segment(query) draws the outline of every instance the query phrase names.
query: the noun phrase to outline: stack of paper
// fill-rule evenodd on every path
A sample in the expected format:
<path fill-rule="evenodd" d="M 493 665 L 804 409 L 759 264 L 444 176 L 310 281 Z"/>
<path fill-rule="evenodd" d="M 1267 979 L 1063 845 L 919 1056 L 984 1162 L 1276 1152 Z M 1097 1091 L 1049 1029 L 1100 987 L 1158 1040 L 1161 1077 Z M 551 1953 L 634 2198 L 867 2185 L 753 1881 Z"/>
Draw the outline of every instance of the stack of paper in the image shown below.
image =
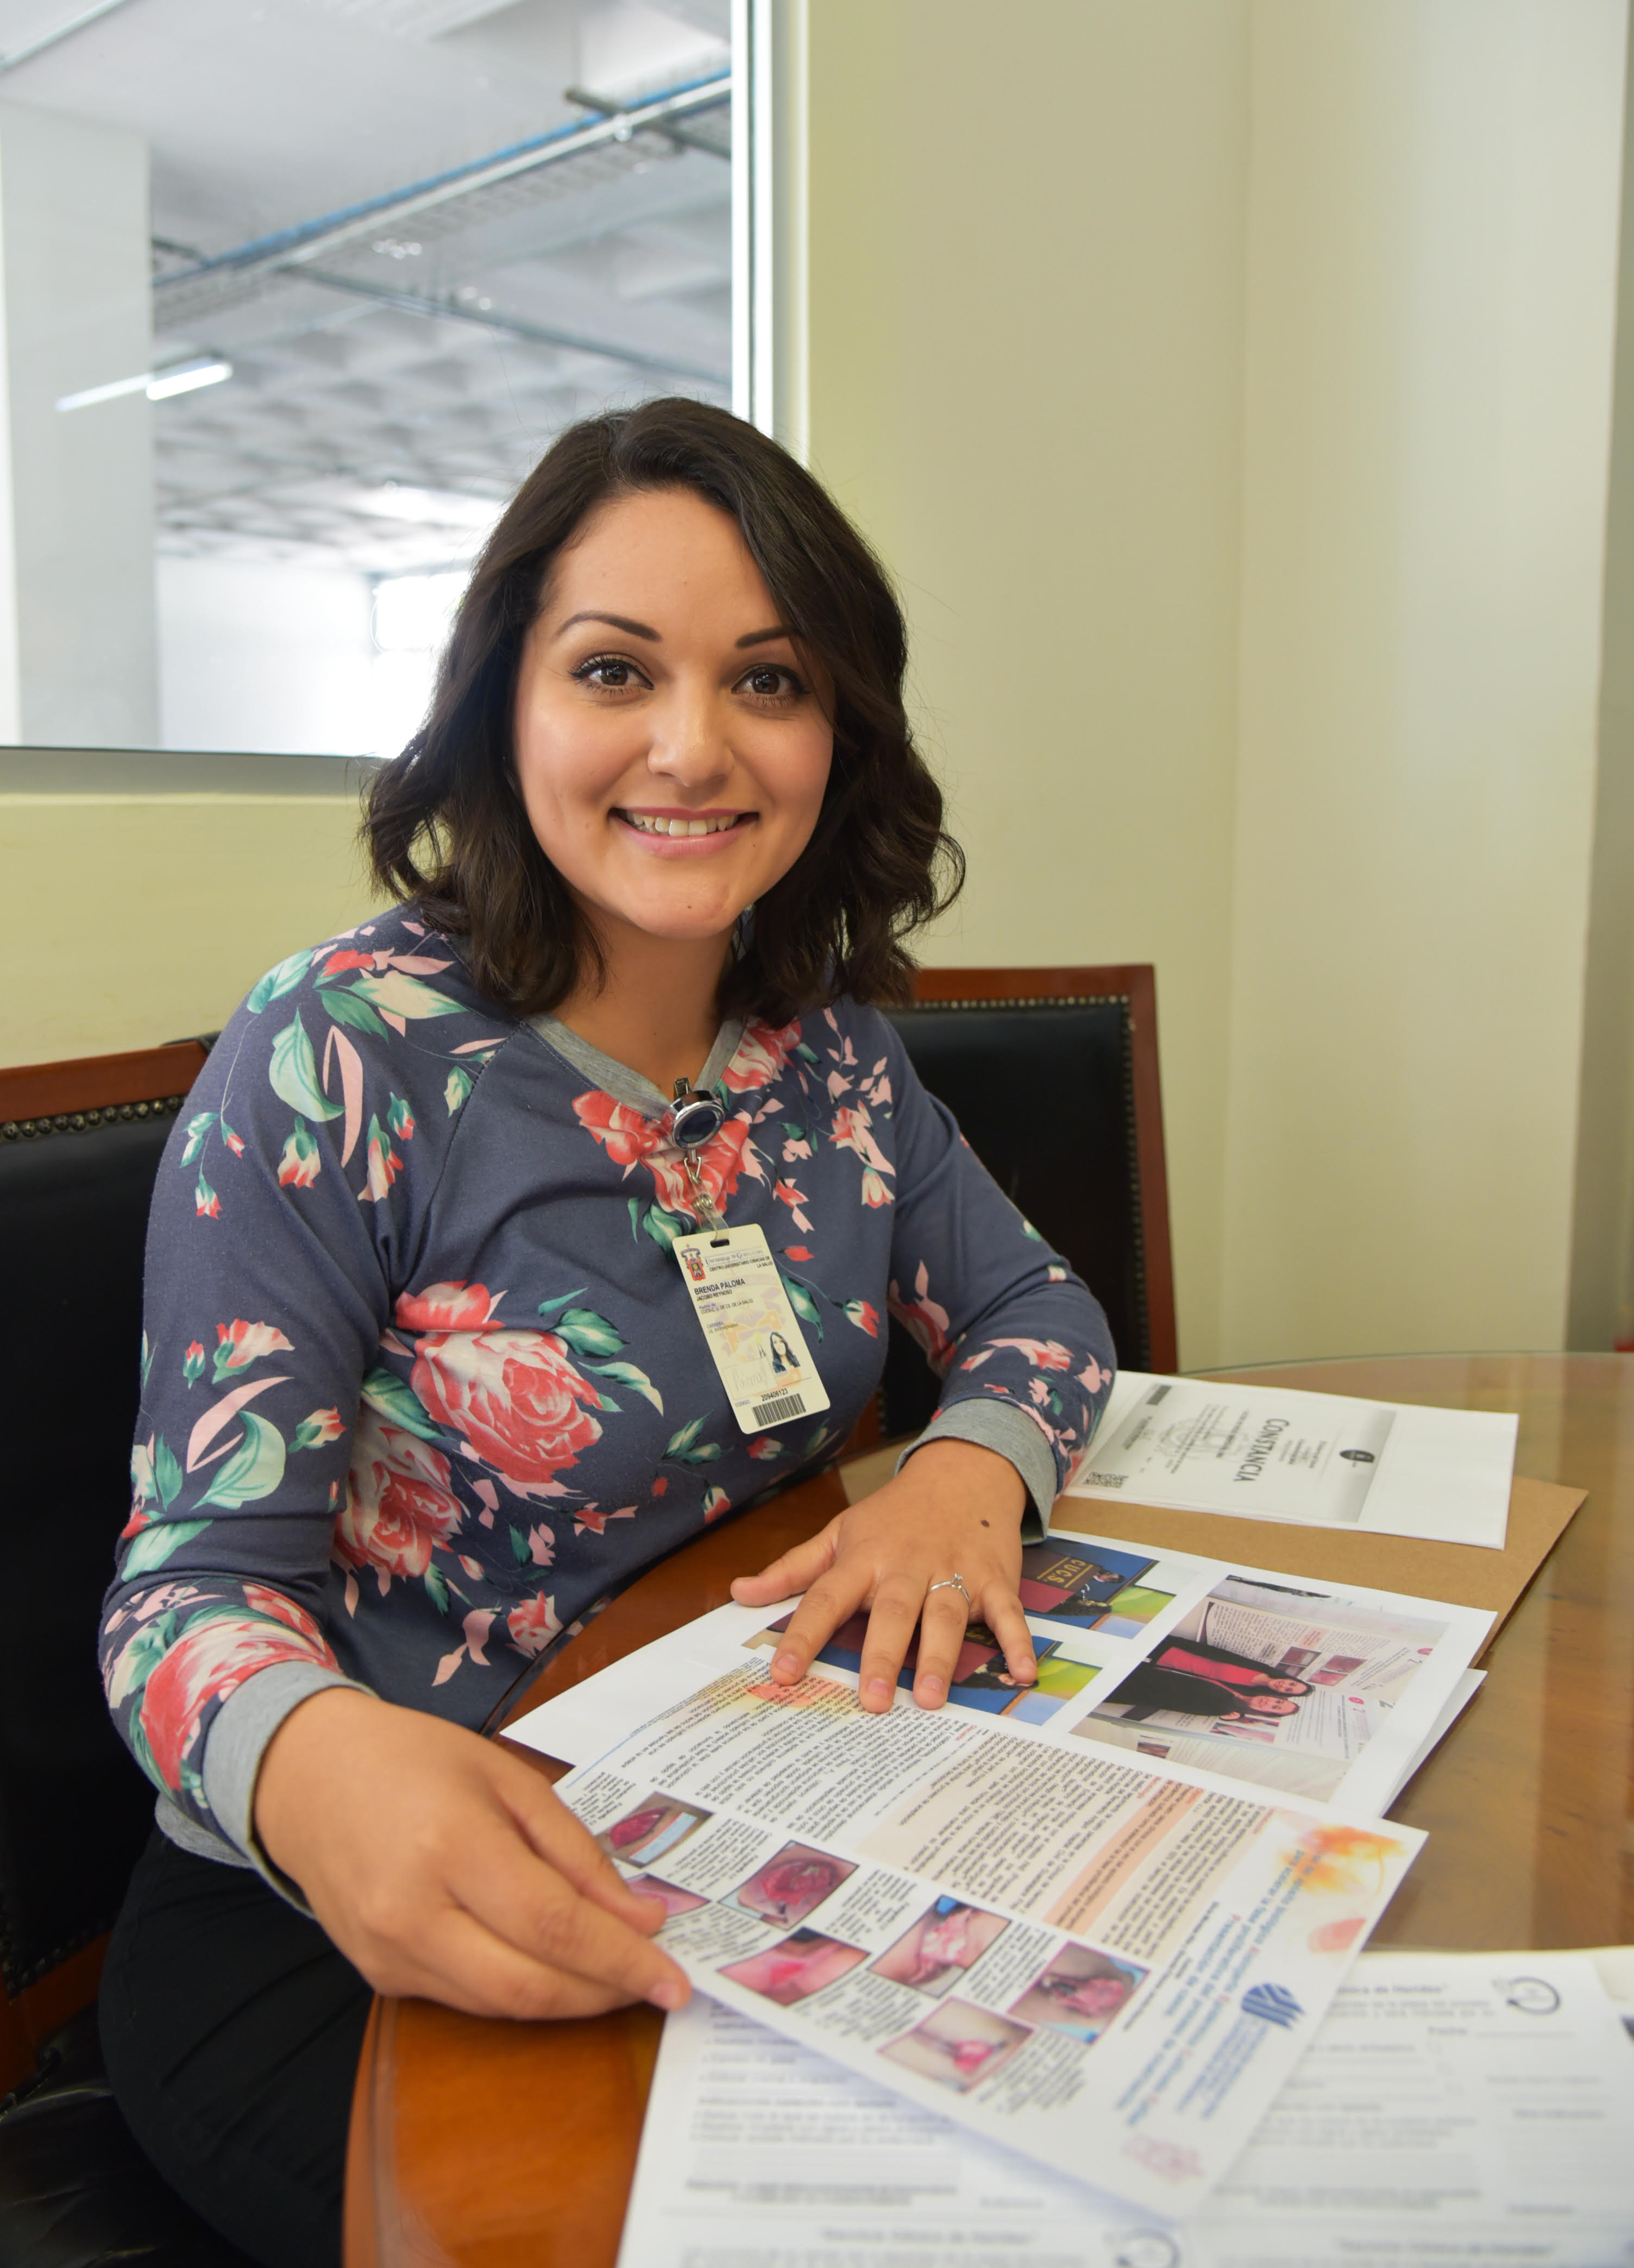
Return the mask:
<path fill-rule="evenodd" d="M 1027 1548 L 1021 1586 L 1041 1663 L 1038 1683 L 1018 1688 L 989 1633 L 971 1627 L 946 1711 L 865 1716 L 854 1701 L 861 1630 L 842 1629 L 798 1688 L 771 1684 L 768 1660 L 786 1618 L 728 1607 L 613 1667 L 524 1719 L 514 1736 L 581 1765 L 560 1790 L 628 1875 L 666 1901 L 664 1942 L 703 1991 L 979 2134 L 1168 2217 L 1183 2214 L 1224 2173 L 1311 2039 L 1348 1966 L 1423 1838 L 1378 1815 L 1463 1694 L 1489 1614 L 1385 1593 L 1289 1581 L 1270 1571 L 1064 1536 Z"/>
<path fill-rule="evenodd" d="M 1606 2126 L 1634 2105 L 1634 2060 L 1589 1966 L 1570 1956 L 1377 1957 L 1348 1985 L 1345 1974 L 1424 1838 L 1381 1815 L 1476 1687 L 1490 1611 L 1064 1528 L 1024 1550 L 1020 1592 L 1039 1659 L 1037 1682 L 1018 1686 L 991 1632 L 969 1625 L 944 1712 L 864 1715 L 855 1704 L 865 1616 L 836 1631 L 800 1686 L 772 1684 L 768 1663 L 791 1615 L 728 1607 L 620 1661 L 528 1716 L 510 1735 L 577 1766 L 560 1791 L 628 1877 L 666 1904 L 662 1940 L 707 1998 L 668 2028 L 625 2260 L 797 2268 L 1050 2263 L 1053 2268 L 1303 2268 L 1329 2261 L 1518 2258 L 1599 2268 L 1612 2224 L 1634 2237 L 1634 2184 L 1601 2163 Z M 1176 1506 L 1503 1548 L 1514 1421 L 1126 1375 L 1078 1494 Z"/>
<path fill-rule="evenodd" d="M 1278 1798 L 1167 1762 L 1059 1740 L 960 1710 L 865 1716 L 845 1685 L 813 1675 L 792 1689 L 769 1683 L 763 1656 L 719 1677 L 560 1784 L 559 1793 L 621 1866 L 669 1907 L 662 1940 L 698 1987 L 988 2137 L 1166 2214 L 1183 2213 L 1224 2172 L 1310 2040 L 1349 1963 L 1423 1839 L 1351 1807 Z"/>
<path fill-rule="evenodd" d="M 1310 2047 L 1223 2183 L 1189 2223 L 1159 2220 L 970 2134 L 715 2001 L 702 1998 L 666 2021 L 619 2266 L 625 2268 L 1612 2268 L 1634 2257 L 1634 2047 L 1587 1954 L 1363 1955 Z"/>

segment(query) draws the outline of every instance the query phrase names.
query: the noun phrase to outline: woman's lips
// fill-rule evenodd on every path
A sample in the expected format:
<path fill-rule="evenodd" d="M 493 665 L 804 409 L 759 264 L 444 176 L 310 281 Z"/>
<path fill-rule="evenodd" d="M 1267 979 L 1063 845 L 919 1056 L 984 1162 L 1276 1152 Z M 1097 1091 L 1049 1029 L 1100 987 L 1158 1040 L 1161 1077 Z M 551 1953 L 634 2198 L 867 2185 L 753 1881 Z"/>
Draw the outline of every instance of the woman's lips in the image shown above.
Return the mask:
<path fill-rule="evenodd" d="M 666 858 L 707 856 L 722 849 L 757 817 L 754 812 L 636 812 L 616 807 L 611 815 L 651 854 Z"/>

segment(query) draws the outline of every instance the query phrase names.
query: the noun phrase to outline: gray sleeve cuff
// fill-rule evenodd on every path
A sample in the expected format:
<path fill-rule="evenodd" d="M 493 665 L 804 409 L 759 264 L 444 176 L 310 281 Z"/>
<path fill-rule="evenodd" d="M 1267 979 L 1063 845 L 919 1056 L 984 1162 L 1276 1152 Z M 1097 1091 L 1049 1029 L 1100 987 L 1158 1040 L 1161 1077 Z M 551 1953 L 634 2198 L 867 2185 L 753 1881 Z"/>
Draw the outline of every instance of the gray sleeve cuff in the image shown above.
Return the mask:
<path fill-rule="evenodd" d="M 337 1686 L 368 1691 L 335 1668 L 315 1661 L 283 1661 L 261 1669 L 228 1696 L 213 1719 L 206 1743 L 202 1774 L 205 1801 L 221 1834 L 280 1896 L 303 1911 L 310 1911 L 298 1886 L 272 1866 L 254 1835 L 253 1808 L 257 1777 L 266 1748 L 295 1707 L 320 1690 Z"/>
<path fill-rule="evenodd" d="M 938 1411 L 924 1431 L 904 1449 L 896 1467 L 897 1471 L 917 1449 L 936 1440 L 961 1440 L 995 1452 L 1012 1463 L 1022 1480 L 1031 1499 L 1021 1525 L 1023 1541 L 1041 1541 L 1045 1535 L 1049 1511 L 1057 1494 L 1056 1461 L 1038 1426 L 1020 1410 L 1002 1400 L 985 1396 L 963 1398 Z"/>

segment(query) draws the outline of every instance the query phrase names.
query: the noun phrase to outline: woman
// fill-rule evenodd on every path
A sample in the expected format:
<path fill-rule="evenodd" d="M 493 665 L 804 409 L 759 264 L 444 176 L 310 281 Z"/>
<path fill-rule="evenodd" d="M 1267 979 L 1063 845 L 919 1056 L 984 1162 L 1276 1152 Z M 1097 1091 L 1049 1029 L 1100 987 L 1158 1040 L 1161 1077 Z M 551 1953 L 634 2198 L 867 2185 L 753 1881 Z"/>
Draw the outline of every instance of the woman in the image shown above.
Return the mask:
<path fill-rule="evenodd" d="M 1135 1666 L 1121 1683 L 1108 1706 L 1131 1704 L 1130 1715 L 1160 1711 L 1192 1714 L 1227 1721 L 1295 1716 L 1311 1687 L 1303 1680 L 1271 1675 L 1261 1665 L 1247 1662 L 1239 1668 L 1221 1660 L 1211 1660 L 1191 1646 L 1161 1648 L 1153 1657 Z"/>
<path fill-rule="evenodd" d="M 867 1608 L 860 1705 L 884 1711 L 916 1623 L 920 1705 L 942 1704 L 968 1613 L 981 1613 L 1023 1680 L 1034 1656 L 1017 1596 L 1023 1510 L 1045 1506 L 1086 1447 L 1110 1387 L 1112 1354 L 1099 1307 L 983 1174 L 873 1006 L 908 985 L 903 937 L 938 905 L 938 865 L 958 866 L 902 712 L 903 624 L 878 564 L 821 490 L 772 443 L 721 411 L 673 401 L 590 421 L 561 437 L 500 520 L 459 612 L 425 729 L 372 784 L 366 828 L 374 870 L 398 907 L 264 977 L 217 1042 L 161 1172 L 150 1231 L 146 1373 L 133 1516 L 105 1616 L 104 1671 L 118 1723 L 159 1789 L 158 1825 L 114 1938 L 104 1993 L 104 2046 L 121 2103 L 151 2157 L 205 2216 L 268 2264 L 335 2258 L 349 2090 L 371 1987 L 529 2018 L 685 1999 L 684 1976 L 651 1939 L 662 1922 L 526 1765 L 475 1735 L 522 1673 L 633 1572 L 771 1485 L 832 1455 L 876 1388 L 887 1302 L 946 1378 L 941 1409 L 894 1481 L 735 1591 L 757 1607 L 803 1592 L 772 1674 L 796 1682 L 834 1627 Z M 828 1406 L 736 1420 L 671 1247 L 716 1217 L 764 1233 Z M 719 1097 L 713 1138 L 687 1152 L 671 1108 L 678 1083 Z"/>

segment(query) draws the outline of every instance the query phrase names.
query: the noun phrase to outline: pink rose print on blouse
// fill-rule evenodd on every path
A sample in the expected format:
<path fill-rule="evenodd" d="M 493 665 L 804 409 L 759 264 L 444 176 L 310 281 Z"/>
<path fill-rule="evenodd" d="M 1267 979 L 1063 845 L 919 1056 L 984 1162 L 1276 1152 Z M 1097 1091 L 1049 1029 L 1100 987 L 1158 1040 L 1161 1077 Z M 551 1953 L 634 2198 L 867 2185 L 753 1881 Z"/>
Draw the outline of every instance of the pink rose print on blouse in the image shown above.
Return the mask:
<path fill-rule="evenodd" d="M 806 1233 L 812 1233 L 812 1222 L 802 1209 L 807 1201 L 804 1194 L 791 1182 L 780 1178 L 774 1182 L 774 1197 L 790 1206 L 793 1225 Z"/>
<path fill-rule="evenodd" d="M 214 1352 L 213 1376 L 216 1383 L 275 1351 L 293 1351 L 291 1342 L 280 1329 L 264 1322 L 253 1322 L 241 1319 L 217 1326 L 218 1344 Z"/>
<path fill-rule="evenodd" d="M 1071 1368 L 1071 1351 L 1056 1342 L 1041 1342 L 1027 1338 L 996 1337 L 961 1365 L 961 1370 L 970 1371 L 979 1367 L 997 1350 L 1007 1349 L 1020 1352 L 1034 1368 L 1042 1371 L 1065 1372 Z"/>
<path fill-rule="evenodd" d="M 144 1685 L 140 1710 L 142 1727 L 158 1776 L 172 1793 L 180 1790 L 183 1761 L 198 1733 L 202 1713 L 212 1700 L 224 1697 L 260 1669 L 284 1661 L 317 1661 L 333 1667 L 334 1657 L 314 1628 L 311 1638 L 261 1620 L 200 1617 L 166 1651 Z"/>
<path fill-rule="evenodd" d="M 949 1316 L 946 1309 L 930 1299 L 927 1265 L 921 1262 L 915 1280 L 915 1299 L 910 1301 L 904 1300 L 895 1281 L 889 1284 L 887 1305 L 890 1313 L 913 1336 L 938 1375 L 945 1375 L 954 1351 L 949 1333 Z"/>
<path fill-rule="evenodd" d="M 290 1445 L 292 1451 L 322 1447 L 340 1438 L 346 1430 L 336 1407 L 312 1410 L 298 1425 Z"/>
<path fill-rule="evenodd" d="M 410 1329 L 453 1330 L 476 1328 L 489 1320 L 504 1294 L 491 1296 L 482 1284 L 445 1283 L 433 1285 L 422 1293 L 401 1295 L 396 1304 L 395 1320 Z"/>
<path fill-rule="evenodd" d="M 394 1314 L 400 1326 L 422 1329 L 411 1374 L 412 1387 L 431 1415 L 459 1437 L 467 1454 L 495 1473 L 519 1496 L 532 1497 L 565 1494 L 556 1475 L 602 1437 L 600 1425 L 592 1412 L 604 1406 L 595 1388 L 570 1359 L 562 1339 L 548 1330 L 485 1327 L 504 1294 L 491 1297 L 482 1285 L 451 1284 L 399 1300 Z"/>
<path fill-rule="evenodd" d="M 537 1656 L 562 1628 L 555 1609 L 553 1599 L 541 1593 L 511 1611 L 505 1621 L 512 1643 L 519 1651 L 530 1658 Z"/>
<path fill-rule="evenodd" d="M 335 1524 L 334 1556 L 348 1567 L 373 1567 L 383 1595 L 393 1576 L 420 1577 L 427 1572 L 434 1546 L 446 1543 L 460 1525 L 463 1510 L 452 1491 L 449 1461 L 426 1441 L 386 1421 L 365 1403 L 360 1410 L 345 1503 Z"/>
<path fill-rule="evenodd" d="M 393 1146 L 390 1136 L 381 1129 L 378 1117 L 371 1115 L 365 1152 L 366 1160 L 365 1185 L 359 1197 L 362 1202 L 379 1202 L 386 1197 L 403 1167 L 403 1161 Z"/>
<path fill-rule="evenodd" d="M 771 1084 L 785 1068 L 802 1035 L 798 1019 L 781 1027 L 751 1024 L 746 1031 L 723 1075 L 723 1083 L 734 1094 L 746 1094 Z"/>
<path fill-rule="evenodd" d="M 864 1161 L 861 1197 L 866 1206 L 880 1207 L 894 1203 L 894 1196 L 882 1177 L 894 1174 L 894 1167 L 880 1148 L 872 1132 L 871 1114 L 866 1104 L 861 1101 L 835 1108 L 828 1138 L 835 1146 L 850 1150 Z"/>
<path fill-rule="evenodd" d="M 269 1586 L 249 1580 L 244 1587 L 244 1602 L 252 1610 L 281 1623 L 302 1635 L 323 1658 L 328 1659 L 328 1648 L 321 1629 L 314 1617 L 291 1597 Z"/>
<path fill-rule="evenodd" d="M 320 1154 L 315 1139 L 305 1125 L 298 1123 L 283 1145 L 277 1176 L 280 1185 L 302 1189 L 311 1187 L 318 1178 L 321 1164 Z"/>
<path fill-rule="evenodd" d="M 671 1212 L 694 1217 L 693 1189 L 681 1150 L 664 1135 L 661 1123 L 596 1089 L 575 1098 L 573 1108 L 581 1123 L 605 1149 L 610 1160 L 623 1167 L 626 1177 L 637 1165 L 644 1165 L 652 1175 L 659 1204 Z M 737 1190 L 740 1175 L 747 1172 L 752 1179 L 764 1179 L 761 1159 L 750 1139 L 751 1121 L 742 1115 L 727 1119 L 715 1137 L 697 1152 L 701 1180 L 717 1207 Z"/>

